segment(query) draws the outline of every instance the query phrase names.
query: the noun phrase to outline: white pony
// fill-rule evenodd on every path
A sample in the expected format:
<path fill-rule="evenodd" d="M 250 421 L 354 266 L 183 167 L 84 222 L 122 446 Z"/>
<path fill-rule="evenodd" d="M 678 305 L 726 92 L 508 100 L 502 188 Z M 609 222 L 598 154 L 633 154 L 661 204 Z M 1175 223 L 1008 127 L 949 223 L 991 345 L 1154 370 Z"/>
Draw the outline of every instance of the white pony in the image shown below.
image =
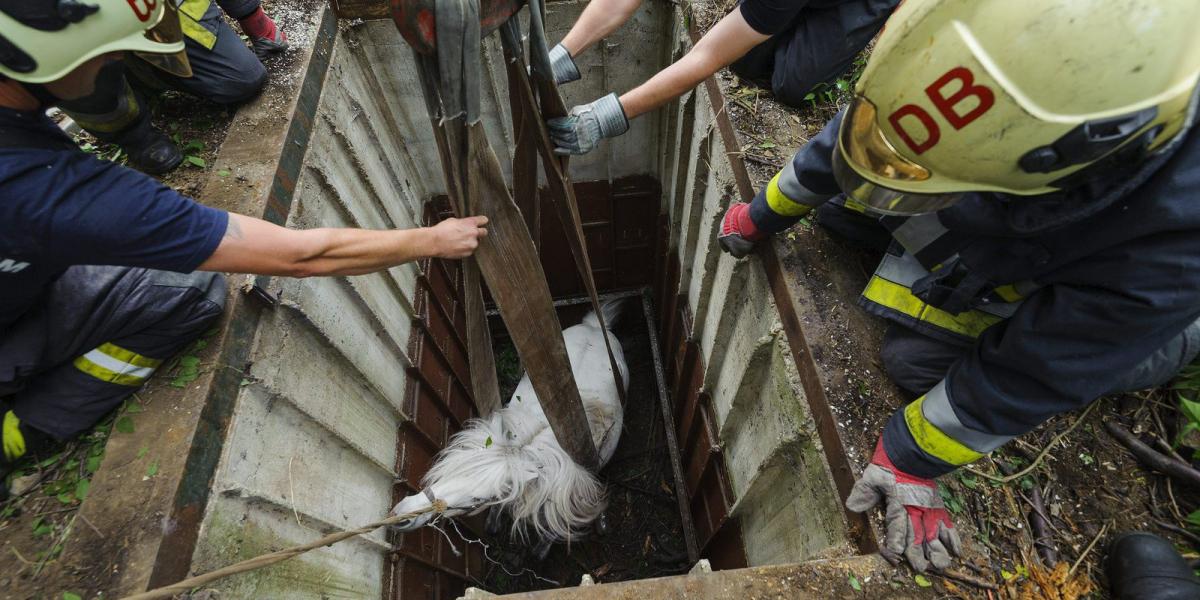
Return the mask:
<path fill-rule="evenodd" d="M 573 462 L 557 442 L 527 374 L 521 380 L 507 406 L 482 419 L 470 419 L 439 454 L 433 466 L 422 480 L 423 490 L 400 501 L 392 511 L 397 515 L 427 509 L 435 498 L 450 507 L 442 516 L 474 515 L 489 507 L 506 511 L 513 517 L 513 533 L 526 540 L 530 531 L 540 539 L 541 555 L 549 549 L 549 544 L 585 532 L 607 507 L 606 488 L 595 476 Z M 602 467 L 611 459 L 621 434 L 623 411 L 599 324 L 593 310 L 578 324 L 563 331 L 565 344 Z M 629 376 L 622 348 L 611 330 L 608 334 L 624 388 L 628 390 Z M 428 525 L 437 515 L 427 512 L 394 525 L 395 531 L 409 531 Z M 620 309 L 620 300 L 605 303 L 602 308 L 607 326 L 611 327 Z"/>

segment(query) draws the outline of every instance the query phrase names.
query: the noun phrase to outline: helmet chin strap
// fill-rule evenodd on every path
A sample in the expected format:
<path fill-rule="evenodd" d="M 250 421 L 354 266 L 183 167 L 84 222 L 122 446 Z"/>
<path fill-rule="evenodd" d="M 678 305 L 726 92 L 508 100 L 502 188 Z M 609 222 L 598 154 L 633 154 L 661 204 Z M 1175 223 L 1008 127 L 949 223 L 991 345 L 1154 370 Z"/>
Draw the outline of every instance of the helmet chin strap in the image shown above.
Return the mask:
<path fill-rule="evenodd" d="M 20 83 L 35 99 L 39 103 L 38 110 L 44 111 L 56 105 L 62 100 L 50 92 L 48 88 L 43 84 L 25 83 Z"/>

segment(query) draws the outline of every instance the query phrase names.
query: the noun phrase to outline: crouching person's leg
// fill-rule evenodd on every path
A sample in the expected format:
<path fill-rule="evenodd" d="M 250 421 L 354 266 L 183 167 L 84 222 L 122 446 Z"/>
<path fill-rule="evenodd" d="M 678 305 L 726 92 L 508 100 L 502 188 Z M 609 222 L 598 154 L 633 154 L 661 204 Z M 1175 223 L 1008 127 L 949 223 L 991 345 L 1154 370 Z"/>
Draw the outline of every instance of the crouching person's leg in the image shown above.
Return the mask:
<path fill-rule="evenodd" d="M 193 76 L 184 78 L 162 71 L 139 59 L 130 59 L 129 68 L 146 86 L 179 90 L 217 103 L 230 105 L 245 102 L 259 94 L 266 82 L 267 72 L 263 64 L 224 19 L 222 11 L 216 3 L 210 3 L 202 15 L 188 17 L 186 8 L 182 8 L 186 50 Z"/>
<path fill-rule="evenodd" d="M 954 344 L 928 336 L 902 325 L 890 323 L 885 333 L 880 353 L 882 364 L 890 379 L 907 392 L 917 396 L 925 394 L 944 378 L 952 365 L 971 350 L 968 346 Z"/>
<path fill-rule="evenodd" d="M 1117 382 L 1108 393 L 1129 392 L 1166 384 L 1174 378 L 1182 368 L 1188 365 L 1200 355 L 1200 319 L 1191 324 L 1156 352 L 1146 358 Z"/>
<path fill-rule="evenodd" d="M 806 96 L 820 84 L 831 82 L 849 70 L 857 57 L 883 26 L 899 0 L 856 0 L 831 7 L 805 9 L 794 28 L 785 34 L 775 49 L 771 85 L 772 93 L 779 102 L 795 107 L 804 107 Z"/>
<path fill-rule="evenodd" d="M 136 268 L 79 266 L 68 269 L 47 294 L 45 303 L 20 320 L 0 343 L 0 371 L 14 374 L 14 380 L 0 383 L 0 388 L 16 390 L 8 399 L 2 423 L 4 460 L 0 467 L 11 467 L 13 462 L 51 440 L 64 441 L 84 432 L 144 384 L 159 366 L 213 325 L 223 309 L 226 288 L 224 277 L 213 273 L 182 274 Z"/>
<path fill-rule="evenodd" d="M 93 93 L 86 97 L 59 102 L 59 106 L 83 128 L 102 142 L 118 144 L 127 154 L 132 165 L 148 174 L 163 174 L 177 167 L 185 157 L 168 136 L 152 126 L 147 104 L 141 94 L 132 87 L 128 79 L 126 61 L 114 61 L 103 68 L 98 75 Z"/>

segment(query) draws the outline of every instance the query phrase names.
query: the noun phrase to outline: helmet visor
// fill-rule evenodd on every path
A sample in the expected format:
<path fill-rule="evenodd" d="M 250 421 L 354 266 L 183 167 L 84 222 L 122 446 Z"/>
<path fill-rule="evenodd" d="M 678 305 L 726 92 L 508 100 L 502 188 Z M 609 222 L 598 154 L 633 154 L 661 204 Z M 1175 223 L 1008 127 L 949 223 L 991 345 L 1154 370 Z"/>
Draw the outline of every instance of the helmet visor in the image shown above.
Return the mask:
<path fill-rule="evenodd" d="M 924 194 L 900 191 L 875 182 L 879 179 L 906 182 L 924 181 L 931 176 L 930 171 L 899 154 L 887 139 L 878 125 L 875 106 L 863 96 L 857 96 L 845 114 L 840 128 L 838 146 L 834 151 L 833 162 L 834 175 L 840 187 L 848 196 L 880 213 L 903 216 L 934 212 L 953 205 L 962 194 Z M 868 179 L 863 173 L 870 173 L 874 179 Z"/>
<path fill-rule="evenodd" d="M 156 25 L 145 32 L 145 37 L 152 42 L 159 44 L 173 46 L 183 42 L 184 38 L 179 14 L 174 0 L 163 0 L 164 10 L 160 19 Z M 184 78 L 192 77 L 193 73 L 186 54 L 186 48 L 174 52 L 166 53 L 158 53 L 138 51 L 133 53 L 148 63 L 168 73 Z"/>

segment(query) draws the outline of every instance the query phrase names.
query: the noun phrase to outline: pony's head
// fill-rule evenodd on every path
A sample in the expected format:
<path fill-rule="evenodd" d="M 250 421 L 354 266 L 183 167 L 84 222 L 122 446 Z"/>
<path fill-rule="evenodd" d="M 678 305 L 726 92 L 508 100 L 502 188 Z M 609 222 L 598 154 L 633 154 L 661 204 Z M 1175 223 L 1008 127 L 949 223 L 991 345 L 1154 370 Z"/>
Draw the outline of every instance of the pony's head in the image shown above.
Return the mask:
<path fill-rule="evenodd" d="M 464 429 L 452 437 L 448 446 L 440 452 L 434 465 L 422 480 L 424 489 L 403 499 L 391 512 L 395 515 L 422 512 L 394 525 L 395 530 L 403 532 L 414 530 L 427 525 L 439 516 L 451 517 L 476 514 L 491 505 L 512 503 L 522 494 L 527 484 L 539 475 L 539 470 L 524 457 L 520 447 L 503 430 L 501 417 L 498 412 L 489 420 L 470 420 Z M 445 511 L 440 513 L 429 510 L 436 500 L 446 505 Z"/>

